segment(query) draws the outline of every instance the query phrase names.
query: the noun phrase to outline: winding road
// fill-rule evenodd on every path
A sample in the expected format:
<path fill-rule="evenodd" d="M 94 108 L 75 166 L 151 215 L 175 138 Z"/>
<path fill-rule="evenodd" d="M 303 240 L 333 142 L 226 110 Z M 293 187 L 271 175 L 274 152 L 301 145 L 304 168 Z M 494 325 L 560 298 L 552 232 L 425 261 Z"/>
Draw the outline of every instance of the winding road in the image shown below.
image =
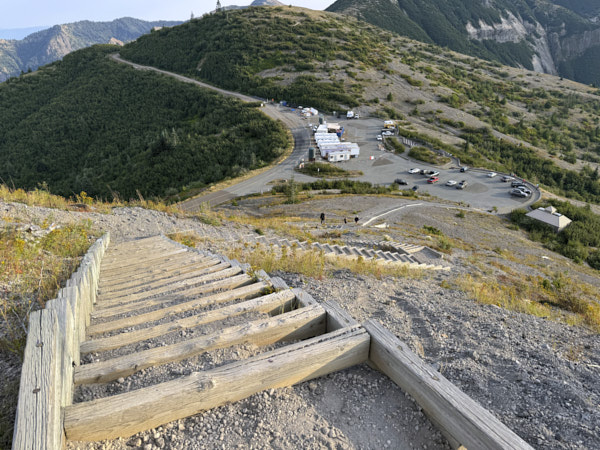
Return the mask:
<path fill-rule="evenodd" d="M 203 203 L 214 206 L 228 201 L 236 197 L 271 190 L 273 180 L 294 178 L 300 182 L 314 180 L 314 178 L 295 172 L 294 168 L 300 163 L 302 159 L 306 159 L 310 142 L 310 129 L 307 122 L 287 108 L 271 104 L 266 104 L 261 110 L 268 116 L 275 120 L 279 120 L 290 129 L 294 140 L 294 150 L 284 161 L 268 170 L 231 186 L 226 189 L 199 196 L 185 201 L 180 204 L 181 208 L 187 211 L 195 211 L 200 209 Z M 117 62 L 129 65 L 134 69 L 152 71 L 172 77 L 182 82 L 189 83 L 218 92 L 223 95 L 234 97 L 246 102 L 255 102 L 259 99 L 246 95 L 221 89 L 194 79 L 153 67 L 137 64 L 121 58 L 119 54 L 111 54 L 110 58 Z"/>

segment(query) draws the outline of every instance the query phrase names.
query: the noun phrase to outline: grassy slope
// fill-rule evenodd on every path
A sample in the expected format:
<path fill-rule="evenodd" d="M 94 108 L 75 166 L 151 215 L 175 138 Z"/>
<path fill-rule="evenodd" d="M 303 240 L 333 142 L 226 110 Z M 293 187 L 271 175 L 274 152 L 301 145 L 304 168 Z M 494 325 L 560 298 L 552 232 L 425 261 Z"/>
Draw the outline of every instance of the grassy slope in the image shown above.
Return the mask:
<path fill-rule="evenodd" d="M 115 191 L 125 198 L 135 197 L 137 189 L 145 196 L 157 196 L 175 193 L 191 183 L 204 184 L 235 176 L 250 168 L 256 168 L 276 158 L 289 143 L 284 129 L 255 109 L 238 101 L 152 73 L 144 73 L 108 60 L 107 54 L 118 49 L 111 46 L 97 46 L 70 54 L 61 62 L 46 67 L 38 72 L 0 85 L 0 178 L 19 187 L 32 188 L 45 181 L 51 191 L 67 196 L 84 191 L 94 196 L 109 196 Z"/>

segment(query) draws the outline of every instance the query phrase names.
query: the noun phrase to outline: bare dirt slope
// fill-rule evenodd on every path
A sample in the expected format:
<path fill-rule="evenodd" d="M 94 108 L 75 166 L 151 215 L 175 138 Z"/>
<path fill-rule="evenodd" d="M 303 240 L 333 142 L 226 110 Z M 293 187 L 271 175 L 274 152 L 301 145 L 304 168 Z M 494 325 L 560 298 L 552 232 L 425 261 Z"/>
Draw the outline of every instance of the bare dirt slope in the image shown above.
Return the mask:
<path fill-rule="evenodd" d="M 343 240 L 381 239 L 384 233 L 397 240 L 436 243 L 422 235 L 423 224 L 440 229 L 454 244 L 453 252 L 444 258 L 454 266 L 451 272 L 397 279 L 355 275 L 343 269 L 320 281 L 297 274 L 277 273 L 291 285 L 304 288 L 318 300 L 335 299 L 359 321 L 374 318 L 383 323 L 440 372 L 483 405 L 536 448 L 596 448 L 600 446 L 600 382 L 600 337 L 589 330 L 476 302 L 468 294 L 454 287 L 456 278 L 478 273 L 497 278 L 516 271 L 536 271 L 545 276 L 560 270 L 573 279 L 598 285 L 597 273 L 569 264 L 565 259 L 530 243 L 496 217 L 467 212 L 465 219 L 456 218 L 456 210 L 430 207 L 423 209 L 409 209 L 400 216 L 385 218 L 391 227 L 384 230 L 355 228 L 341 234 Z M 447 448 L 447 444 L 414 403 L 388 379 L 364 365 L 295 387 L 261 393 L 246 400 L 124 439 L 98 443 L 70 443 L 70 448 L 118 449 L 133 448 L 430 448 Z M 134 208 L 116 209 L 112 214 L 78 213 L 0 203 L 1 217 L 36 223 L 90 219 L 101 229 L 110 231 L 117 242 L 143 236 L 209 227 L 193 219 L 181 219 L 161 213 Z M 383 198 L 348 197 L 290 206 L 291 211 L 277 206 L 277 214 L 298 214 L 319 233 L 333 230 L 314 228 L 318 212 L 324 209 L 341 214 L 361 214 L 361 219 L 389 206 Z M 242 347 L 206 354 L 207 363 L 215 366 L 253 351 Z M 226 252 L 232 243 L 216 238 L 204 244 L 211 250 Z M 247 206 L 256 214 L 269 213 L 269 208 L 252 203 Z M 78 394 L 84 398 L 94 398 L 94 390 Z M 222 229 L 239 225 L 225 224 L 214 229 L 216 235 Z"/>

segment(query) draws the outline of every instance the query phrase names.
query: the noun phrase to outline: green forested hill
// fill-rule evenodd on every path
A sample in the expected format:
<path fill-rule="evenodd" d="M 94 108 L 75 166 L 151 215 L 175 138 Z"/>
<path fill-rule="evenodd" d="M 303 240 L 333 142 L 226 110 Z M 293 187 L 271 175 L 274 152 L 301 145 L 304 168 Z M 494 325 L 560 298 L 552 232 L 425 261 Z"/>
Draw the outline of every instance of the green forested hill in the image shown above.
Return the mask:
<path fill-rule="evenodd" d="M 121 54 L 126 59 L 199 78 L 224 88 L 252 94 L 267 98 L 285 99 L 300 104 L 310 104 L 319 109 L 330 111 L 358 105 L 354 83 L 346 83 L 332 78 L 305 74 L 286 77 L 297 72 L 310 72 L 322 63 L 332 70 L 337 60 L 350 61 L 368 67 L 378 67 L 383 70 L 389 54 L 376 29 L 364 23 L 359 27 L 337 16 L 283 7 L 254 7 L 247 9 L 214 14 L 144 36 L 122 49 Z M 285 78 L 290 78 L 289 82 L 279 83 Z"/>
<path fill-rule="evenodd" d="M 45 181 L 52 192 L 68 196 L 83 191 L 96 196 L 110 197 L 114 191 L 126 198 L 136 195 L 136 189 L 146 196 L 159 196 L 176 192 L 186 185 L 208 183 L 239 174 L 246 169 L 258 167 L 278 156 L 289 143 L 284 129 L 255 109 L 238 101 L 152 73 L 141 72 L 108 60 L 107 55 L 119 48 L 105 45 L 84 49 L 66 56 L 63 61 L 44 67 L 35 73 L 10 80 L 0 86 L 0 180 L 16 187 L 32 188 Z"/>

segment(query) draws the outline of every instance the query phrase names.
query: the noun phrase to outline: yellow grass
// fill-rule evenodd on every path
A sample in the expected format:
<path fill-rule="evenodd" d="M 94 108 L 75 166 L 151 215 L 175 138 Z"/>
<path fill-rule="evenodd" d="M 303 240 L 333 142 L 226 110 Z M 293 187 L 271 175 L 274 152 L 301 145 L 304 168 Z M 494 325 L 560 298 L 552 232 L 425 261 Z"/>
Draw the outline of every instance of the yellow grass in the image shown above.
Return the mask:
<path fill-rule="evenodd" d="M 554 274 L 552 279 L 535 276 L 519 276 L 514 273 L 494 276 L 468 275 L 457 278 L 445 287 L 456 287 L 465 292 L 480 303 L 496 305 L 510 310 L 546 318 L 577 326 L 585 326 L 600 333 L 600 305 L 598 301 L 598 294 L 594 292 L 595 298 L 589 296 L 590 292 L 586 286 L 574 282 L 569 278 L 561 274 Z"/>

